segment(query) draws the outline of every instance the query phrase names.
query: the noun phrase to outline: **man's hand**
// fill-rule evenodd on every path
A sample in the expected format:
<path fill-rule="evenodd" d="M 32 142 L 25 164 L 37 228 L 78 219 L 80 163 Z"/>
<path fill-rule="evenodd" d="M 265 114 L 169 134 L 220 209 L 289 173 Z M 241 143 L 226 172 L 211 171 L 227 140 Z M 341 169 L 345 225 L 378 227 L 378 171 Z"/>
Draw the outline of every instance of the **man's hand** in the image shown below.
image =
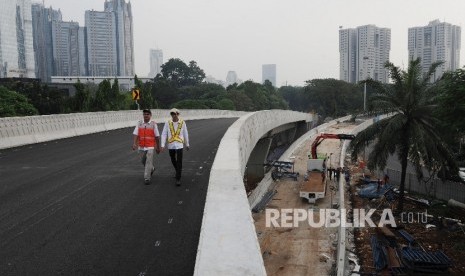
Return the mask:
<path fill-rule="evenodd" d="M 160 148 L 160 152 L 164 152 L 164 149 L 166 148 L 162 147 Z"/>
<path fill-rule="evenodd" d="M 132 150 L 136 150 L 137 149 L 137 145 L 135 144 L 132 145 Z"/>
<path fill-rule="evenodd" d="M 186 150 L 189 151 L 190 147 L 188 146 L 186 146 Z"/>
<path fill-rule="evenodd" d="M 157 148 L 156 151 L 157 154 L 159 154 L 161 150 L 159 149 L 161 148 Z"/>

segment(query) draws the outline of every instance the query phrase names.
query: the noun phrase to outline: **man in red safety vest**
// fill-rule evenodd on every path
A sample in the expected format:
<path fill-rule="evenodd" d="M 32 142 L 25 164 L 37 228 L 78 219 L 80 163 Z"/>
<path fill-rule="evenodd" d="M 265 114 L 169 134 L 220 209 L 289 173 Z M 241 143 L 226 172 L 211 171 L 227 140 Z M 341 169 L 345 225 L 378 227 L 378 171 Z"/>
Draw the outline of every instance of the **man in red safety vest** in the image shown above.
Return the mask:
<path fill-rule="evenodd" d="M 150 109 L 143 109 L 143 120 L 139 121 L 133 132 L 134 137 L 132 149 L 135 150 L 138 148 L 142 164 L 144 165 L 144 182 L 147 186 L 150 184 L 151 177 L 155 169 L 153 163 L 154 155 L 154 151 L 156 151 L 157 155 L 160 151 L 159 134 L 158 128 L 156 122 L 151 120 L 152 115 Z"/>
<path fill-rule="evenodd" d="M 178 109 L 174 108 L 170 110 L 171 120 L 168 120 L 165 124 L 162 132 L 161 145 L 161 151 L 163 152 L 165 148 L 166 141 L 168 141 L 168 148 L 171 161 L 176 172 L 175 179 L 176 177 L 176 185 L 179 186 L 181 185 L 182 162 L 183 156 L 183 151 L 184 143 L 186 146 L 186 150 L 189 150 L 189 140 L 187 128 L 185 121 L 179 118 L 180 113 Z"/>

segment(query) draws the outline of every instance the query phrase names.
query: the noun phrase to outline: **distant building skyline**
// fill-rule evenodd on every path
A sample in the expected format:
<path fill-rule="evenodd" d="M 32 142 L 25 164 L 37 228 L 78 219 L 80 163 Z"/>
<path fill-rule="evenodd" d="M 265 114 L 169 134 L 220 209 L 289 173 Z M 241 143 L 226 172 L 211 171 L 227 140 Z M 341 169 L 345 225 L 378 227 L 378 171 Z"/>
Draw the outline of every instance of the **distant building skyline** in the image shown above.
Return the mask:
<path fill-rule="evenodd" d="M 133 18 L 130 0 L 127 4 L 125 0 L 105 0 L 104 7 L 104 11 L 113 13 L 115 18 L 114 27 L 116 30 L 116 40 L 117 62 L 117 72 L 118 76 L 133 76 L 135 64 L 134 59 L 134 41 L 133 34 L 134 30 L 133 25 Z"/>
<path fill-rule="evenodd" d="M 88 76 L 118 76 L 118 65 L 117 61 L 118 57 L 117 52 L 117 47 L 116 30 L 115 25 L 116 23 L 115 14 L 111 12 L 101 11 L 93 11 L 87 10 L 85 13 L 85 25 L 87 33 L 87 46 Z"/>
<path fill-rule="evenodd" d="M 61 11 L 55 10 L 51 8 L 46 8 L 41 4 L 36 3 L 32 5 L 32 16 L 33 38 L 33 45 L 35 61 L 35 73 L 36 77 L 44 81 L 51 81 L 51 76 L 56 74 L 56 70 L 54 68 L 53 50 L 52 29 L 52 25 L 54 21 L 62 21 L 62 16 Z"/>
<path fill-rule="evenodd" d="M 276 87 L 276 64 L 263 64 L 262 67 L 262 84 L 267 80 L 269 80 L 272 84 L 272 85 Z"/>
<path fill-rule="evenodd" d="M 80 64 L 79 41 L 79 26 L 77 22 L 73 22 L 53 21 L 52 26 L 52 37 L 53 61 L 55 70 L 54 75 L 63 76 L 80 76 Z"/>
<path fill-rule="evenodd" d="M 414 59 L 421 58 L 422 71 L 426 73 L 431 65 L 435 62 L 440 61 L 444 62 L 436 71 L 433 77 L 434 81 L 438 79 L 447 71 L 452 71 L 460 68 L 461 31 L 461 27 L 445 22 L 441 22 L 438 20 L 432 20 L 428 25 L 420 27 L 413 27 L 408 29 L 408 47 L 409 59 Z"/>
<path fill-rule="evenodd" d="M 238 82 L 237 73 L 234 71 L 228 71 L 226 78 L 226 86 L 228 86 Z"/>
<path fill-rule="evenodd" d="M 35 78 L 35 64 L 33 44 L 31 0 L 0 0 L 0 77 L 16 77 Z"/>
<path fill-rule="evenodd" d="M 340 80 L 352 83 L 357 83 L 370 77 L 383 83 L 387 83 L 389 79 L 388 73 L 384 66 L 386 61 L 389 61 L 390 50 L 391 46 L 391 32 L 389 28 L 381 28 L 374 25 L 365 25 L 354 28 L 342 29 L 339 30 L 340 75 Z"/>
<path fill-rule="evenodd" d="M 163 51 L 159 49 L 150 49 L 150 71 L 148 77 L 153 78 L 158 74 L 161 74 L 161 66 L 163 63 Z"/>

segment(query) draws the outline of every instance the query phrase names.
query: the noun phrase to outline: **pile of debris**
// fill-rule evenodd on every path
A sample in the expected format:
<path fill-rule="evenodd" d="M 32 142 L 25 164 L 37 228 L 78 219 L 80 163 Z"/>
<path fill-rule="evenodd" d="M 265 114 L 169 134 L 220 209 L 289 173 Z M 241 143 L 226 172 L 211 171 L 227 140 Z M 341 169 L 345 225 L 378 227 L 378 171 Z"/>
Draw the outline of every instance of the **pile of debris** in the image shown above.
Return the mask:
<path fill-rule="evenodd" d="M 416 242 L 415 238 L 406 231 L 402 229 L 395 230 L 391 230 L 385 227 L 376 228 L 376 234 L 371 236 L 371 244 L 374 266 L 377 272 L 389 272 L 393 275 L 405 275 L 415 273 L 421 274 L 426 273 L 438 274 L 447 273 L 449 268 L 453 265 L 451 260 L 442 250 L 430 251 L 426 251 L 420 244 Z M 402 239 L 401 243 L 398 243 L 398 239 Z M 409 245 L 401 245 L 406 242 Z"/>

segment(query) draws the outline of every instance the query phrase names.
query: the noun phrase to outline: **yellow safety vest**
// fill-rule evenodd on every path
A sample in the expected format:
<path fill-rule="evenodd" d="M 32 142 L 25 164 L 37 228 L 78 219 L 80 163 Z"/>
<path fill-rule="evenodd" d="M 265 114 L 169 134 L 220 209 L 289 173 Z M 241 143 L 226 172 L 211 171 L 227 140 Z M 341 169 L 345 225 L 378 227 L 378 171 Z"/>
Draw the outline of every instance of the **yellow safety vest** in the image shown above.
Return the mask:
<path fill-rule="evenodd" d="M 176 141 L 180 143 L 181 143 L 185 142 L 180 137 L 181 130 L 184 122 L 182 121 L 184 120 L 179 120 L 178 122 L 178 126 L 175 132 L 174 128 L 174 124 L 173 121 L 169 121 L 169 127 L 171 135 L 171 138 L 167 141 L 170 143 Z"/>

